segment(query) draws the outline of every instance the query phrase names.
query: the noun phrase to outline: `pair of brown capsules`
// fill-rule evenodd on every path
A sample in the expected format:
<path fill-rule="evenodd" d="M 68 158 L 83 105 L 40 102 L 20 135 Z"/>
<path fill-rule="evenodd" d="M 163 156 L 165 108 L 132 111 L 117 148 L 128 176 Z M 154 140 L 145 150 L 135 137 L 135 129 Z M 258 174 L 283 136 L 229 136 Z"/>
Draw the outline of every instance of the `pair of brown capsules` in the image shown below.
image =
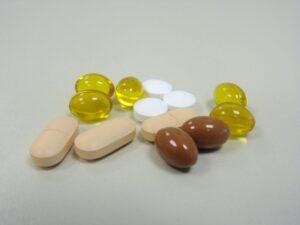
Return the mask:
<path fill-rule="evenodd" d="M 225 123 L 218 119 L 207 116 L 200 116 L 192 109 L 176 109 L 178 110 L 173 110 L 161 115 L 145 120 L 142 125 L 142 134 L 145 139 L 149 141 L 155 141 L 158 152 L 163 159 L 170 165 L 176 168 L 188 168 L 194 165 L 197 161 L 198 155 L 198 151 L 205 150 L 213 150 L 218 148 L 228 140 L 230 133 L 228 126 Z"/>

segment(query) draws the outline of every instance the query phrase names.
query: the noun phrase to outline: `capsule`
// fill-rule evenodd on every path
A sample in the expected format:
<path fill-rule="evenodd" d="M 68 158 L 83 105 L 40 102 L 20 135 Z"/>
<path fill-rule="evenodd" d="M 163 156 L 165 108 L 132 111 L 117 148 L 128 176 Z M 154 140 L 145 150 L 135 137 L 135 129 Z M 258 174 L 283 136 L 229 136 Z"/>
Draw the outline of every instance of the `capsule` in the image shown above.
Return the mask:
<path fill-rule="evenodd" d="M 162 129 L 158 131 L 155 138 L 155 142 L 159 155 L 170 165 L 176 168 L 188 168 L 194 165 L 197 161 L 198 156 L 198 152 L 197 147 L 193 139 L 186 132 L 179 128 L 173 127 L 168 127 Z"/>
<path fill-rule="evenodd" d="M 244 107 L 240 105 L 233 103 L 223 103 L 219 105 L 218 105 L 211 111 L 210 116 L 214 118 L 217 118 L 223 121 L 229 127 L 231 136 L 239 136 L 244 135 L 248 133 L 254 128 L 255 124 L 255 119 L 251 112 Z"/>
<path fill-rule="evenodd" d="M 228 126 L 222 121 L 216 118 L 214 118 L 206 116 L 199 116 L 191 119 L 187 121 L 182 125 L 181 129 L 182 129 L 190 135 L 194 140 L 197 145 L 198 149 L 214 149 L 218 148 L 227 141 L 228 138 L 230 134 Z"/>
<path fill-rule="evenodd" d="M 110 112 L 112 108 L 112 102 L 110 98 L 106 95 L 101 92 L 95 91 L 83 91 L 75 94 L 71 99 L 69 104 L 69 108 L 72 114 L 79 118 L 80 119 L 86 121 L 90 121 L 104 119 L 108 117 Z"/>
<path fill-rule="evenodd" d="M 121 106 L 125 108 L 131 108 L 134 104 L 137 101 L 142 98 L 144 94 L 143 91 L 142 83 L 136 78 L 134 77 L 125 77 L 117 84 L 116 91 L 116 97 Z"/>
<path fill-rule="evenodd" d="M 75 88 L 76 92 L 87 91 L 92 91 L 90 90 L 99 91 L 109 96 L 110 98 L 114 93 L 115 89 L 113 83 L 110 79 L 103 75 L 95 73 L 90 73 L 79 77 L 77 81 L 76 80 Z"/>
<path fill-rule="evenodd" d="M 214 93 L 214 99 L 216 104 L 219 104 L 227 102 L 235 103 L 241 105 L 245 107 L 247 106 L 247 97 L 244 91 L 237 85 L 233 83 L 221 83 L 215 88 Z"/>

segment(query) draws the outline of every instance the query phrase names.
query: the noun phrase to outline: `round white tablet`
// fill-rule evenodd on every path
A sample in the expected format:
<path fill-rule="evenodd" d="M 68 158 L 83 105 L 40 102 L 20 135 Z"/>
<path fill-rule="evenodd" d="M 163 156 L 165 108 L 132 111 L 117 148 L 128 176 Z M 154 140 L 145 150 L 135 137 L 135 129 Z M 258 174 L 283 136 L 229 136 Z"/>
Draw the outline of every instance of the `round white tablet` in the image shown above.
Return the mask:
<path fill-rule="evenodd" d="M 165 81 L 157 79 L 152 79 L 143 82 L 143 88 L 146 93 L 151 97 L 156 97 L 161 98 L 166 94 L 172 91 L 172 85 L 169 83 Z"/>
<path fill-rule="evenodd" d="M 160 99 L 156 98 L 143 98 L 135 103 L 133 108 L 134 114 L 134 118 L 135 116 L 136 120 L 141 121 L 141 122 L 148 118 L 160 115 L 161 114 L 167 112 L 168 108 L 167 104 Z"/>
<path fill-rule="evenodd" d="M 164 94 L 163 100 L 169 107 L 169 109 L 181 108 L 185 108 L 193 106 L 196 102 L 196 99 L 194 95 L 190 93 L 183 91 L 173 91 L 169 93 L 165 95 Z"/>

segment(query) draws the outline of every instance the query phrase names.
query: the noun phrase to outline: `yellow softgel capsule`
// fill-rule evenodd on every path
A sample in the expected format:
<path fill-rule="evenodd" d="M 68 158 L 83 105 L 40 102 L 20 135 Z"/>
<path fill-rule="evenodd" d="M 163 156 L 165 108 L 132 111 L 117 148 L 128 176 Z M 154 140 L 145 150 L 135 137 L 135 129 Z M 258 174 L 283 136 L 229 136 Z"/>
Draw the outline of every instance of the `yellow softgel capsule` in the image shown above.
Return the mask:
<path fill-rule="evenodd" d="M 69 104 L 69 108 L 72 114 L 79 118 L 80 119 L 86 121 L 91 121 L 103 119 L 107 118 L 112 108 L 112 102 L 110 98 L 105 94 L 101 92 L 95 91 L 83 91 L 75 94 L 71 99 Z"/>
<path fill-rule="evenodd" d="M 143 89 L 142 84 L 137 78 L 133 77 L 126 77 L 119 81 L 118 85 L 117 83 L 116 92 L 116 96 L 118 101 L 121 105 L 121 106 L 125 108 L 129 108 L 133 106 L 135 102 L 142 98 L 143 96 Z"/>
<path fill-rule="evenodd" d="M 233 103 L 223 103 L 218 105 L 211 111 L 210 116 L 221 120 L 229 126 L 231 136 L 239 136 L 244 135 L 251 131 L 254 128 L 255 124 L 255 119 L 251 112 L 244 107 L 240 105 Z"/>
<path fill-rule="evenodd" d="M 113 83 L 110 79 L 103 75 L 95 73 L 90 73 L 79 77 L 77 81 L 76 80 L 75 88 L 76 92 L 86 91 L 91 90 L 99 91 L 109 96 L 110 97 L 114 94 L 114 90 L 115 90 Z"/>
<path fill-rule="evenodd" d="M 229 102 L 238 104 L 246 107 L 247 105 L 247 97 L 244 91 L 237 85 L 233 83 L 221 83 L 215 88 L 214 93 L 214 99 L 216 104 L 220 104 L 225 102 Z"/>

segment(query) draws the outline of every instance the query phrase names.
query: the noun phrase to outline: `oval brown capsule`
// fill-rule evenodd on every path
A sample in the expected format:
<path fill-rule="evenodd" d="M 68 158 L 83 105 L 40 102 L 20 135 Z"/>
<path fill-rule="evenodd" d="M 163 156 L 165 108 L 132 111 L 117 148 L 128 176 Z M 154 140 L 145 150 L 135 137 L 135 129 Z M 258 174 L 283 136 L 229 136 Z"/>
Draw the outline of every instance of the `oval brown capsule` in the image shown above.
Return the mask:
<path fill-rule="evenodd" d="M 181 128 L 186 132 L 193 138 L 197 145 L 199 149 L 212 149 L 220 147 L 220 146 L 226 142 L 230 134 L 229 128 L 228 127 L 225 123 L 218 119 L 207 116 L 201 116 L 190 119 L 183 124 Z"/>
<path fill-rule="evenodd" d="M 158 131 L 155 138 L 155 143 L 158 151 L 161 157 L 170 165 L 177 168 L 188 168 L 195 164 L 197 160 L 198 154 L 198 150 L 196 145 L 193 139 L 184 131 L 179 128 L 171 127 L 167 127 L 169 128 L 164 128 Z"/>

